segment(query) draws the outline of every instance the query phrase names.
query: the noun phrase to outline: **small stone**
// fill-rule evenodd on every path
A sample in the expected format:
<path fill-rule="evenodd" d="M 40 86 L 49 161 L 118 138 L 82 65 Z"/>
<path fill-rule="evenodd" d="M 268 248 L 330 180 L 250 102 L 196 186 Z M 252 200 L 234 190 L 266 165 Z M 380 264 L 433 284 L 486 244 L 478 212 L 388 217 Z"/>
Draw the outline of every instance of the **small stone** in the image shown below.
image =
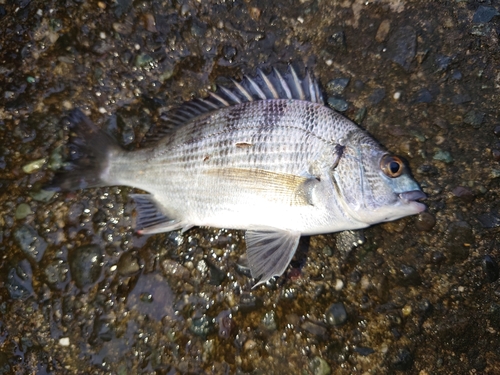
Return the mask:
<path fill-rule="evenodd" d="M 494 130 L 494 134 L 498 137 L 500 137 L 500 125 L 496 125 L 498 126 L 495 126 Z"/>
<path fill-rule="evenodd" d="M 483 270 L 485 273 L 487 282 L 489 283 L 494 283 L 499 277 L 499 267 L 497 262 L 489 255 L 485 255 L 482 260 L 482 266 Z"/>
<path fill-rule="evenodd" d="M 354 118 L 354 122 L 358 124 L 360 124 L 364 119 L 366 117 L 367 111 L 366 107 L 361 107 L 356 113 Z"/>
<path fill-rule="evenodd" d="M 390 28 L 390 22 L 387 18 L 380 23 L 376 34 L 375 39 L 378 43 L 382 43 L 386 39 L 388 34 L 389 34 Z"/>
<path fill-rule="evenodd" d="M 500 177 L 500 170 L 496 169 L 491 169 L 489 176 L 492 180 L 493 179 Z"/>
<path fill-rule="evenodd" d="M 499 13 L 494 7 L 484 6 L 479 6 L 474 14 L 472 21 L 472 22 L 477 24 L 480 23 L 486 23 L 490 21 L 496 16 L 500 14 Z"/>
<path fill-rule="evenodd" d="M 401 286 L 416 286 L 420 284 L 421 280 L 420 276 L 414 267 L 406 265 L 402 265 L 400 268 L 400 278 L 399 278 Z"/>
<path fill-rule="evenodd" d="M 413 103 L 430 103 L 433 101 L 433 97 L 431 93 L 428 89 L 424 88 L 420 90 L 419 90 L 416 95 L 412 102 Z"/>
<path fill-rule="evenodd" d="M 30 263 L 25 259 L 19 262 L 17 266 L 10 269 L 7 275 L 5 285 L 11 299 L 17 299 L 24 300 L 28 298 L 34 294 L 32 283 L 32 271 Z"/>
<path fill-rule="evenodd" d="M 15 218 L 19 220 L 19 219 L 23 219 L 29 215 L 32 214 L 31 207 L 26 203 L 20 203 L 16 208 L 15 214 Z"/>
<path fill-rule="evenodd" d="M 461 186 L 456 186 L 452 191 L 453 195 L 466 201 L 471 201 L 474 196 L 473 192 L 469 189 L 465 187 Z"/>
<path fill-rule="evenodd" d="M 69 337 L 64 337 L 59 339 L 59 345 L 62 346 L 66 347 L 70 345 L 70 341 Z"/>
<path fill-rule="evenodd" d="M 344 31 L 338 31 L 333 34 L 329 37 L 327 39 L 327 48 L 328 52 L 332 53 L 344 51 L 347 47 L 346 43 L 346 39 Z"/>
<path fill-rule="evenodd" d="M 483 121 L 485 116 L 485 113 L 472 110 L 465 115 L 464 120 L 463 120 L 465 124 L 470 125 L 474 128 L 477 129 L 479 128 Z"/>
<path fill-rule="evenodd" d="M 122 276 L 130 276 L 136 274 L 140 269 L 140 265 L 137 256 L 131 252 L 125 252 L 120 258 L 117 265 L 117 272 Z"/>
<path fill-rule="evenodd" d="M 361 356 L 365 356 L 365 357 L 369 355 L 374 353 L 375 352 L 374 349 L 366 347 L 360 347 L 356 346 L 355 348 L 354 346 L 354 351 L 355 351 L 361 355 Z"/>
<path fill-rule="evenodd" d="M 206 337 L 211 331 L 213 327 L 213 325 L 210 319 L 205 315 L 201 316 L 203 317 L 191 319 L 193 320 L 189 328 L 192 333 L 198 336 Z"/>
<path fill-rule="evenodd" d="M 416 228 L 420 231 L 429 231 L 433 228 L 436 223 L 436 221 L 435 217 L 431 214 L 427 212 L 421 212 L 417 217 L 416 223 L 415 224 Z"/>
<path fill-rule="evenodd" d="M 43 271 L 46 283 L 53 289 L 61 290 L 65 287 L 69 270 L 68 264 L 64 260 L 60 259 L 54 259 L 47 264 L 43 266 Z"/>
<path fill-rule="evenodd" d="M 317 356 L 311 360 L 309 364 L 309 368 L 314 375 L 329 375 L 331 372 L 331 368 L 329 364 L 323 359 Z"/>
<path fill-rule="evenodd" d="M 409 350 L 405 349 L 400 349 L 395 356 L 392 362 L 392 367 L 394 370 L 401 371 L 407 371 L 411 369 L 413 365 L 413 357 Z"/>
<path fill-rule="evenodd" d="M 409 25 L 405 25 L 396 30 L 389 37 L 387 44 L 387 55 L 389 59 L 398 64 L 407 71 L 410 69 L 410 65 L 414 58 L 416 53 L 416 49 L 417 37 L 415 29 Z"/>
<path fill-rule="evenodd" d="M 326 328 L 318 324 L 314 323 L 310 321 L 305 321 L 301 326 L 302 329 L 314 335 L 319 337 L 323 337 L 325 336 L 327 332 Z"/>
<path fill-rule="evenodd" d="M 42 158 L 31 162 L 27 164 L 22 167 L 23 171 L 28 174 L 31 174 L 39 170 L 43 165 L 46 161 L 46 158 Z"/>
<path fill-rule="evenodd" d="M 326 90 L 333 95 L 341 95 L 347 86 L 350 80 L 351 79 L 346 77 L 344 78 L 337 78 L 330 81 L 326 84 Z"/>
<path fill-rule="evenodd" d="M 329 106 L 337 111 L 342 112 L 346 111 L 348 108 L 348 103 L 344 100 L 340 98 L 333 97 L 329 97 L 327 101 L 327 102 Z"/>
<path fill-rule="evenodd" d="M 340 303 L 334 303 L 330 305 L 325 314 L 326 320 L 327 323 L 333 326 L 338 326 L 344 324 L 347 320 L 348 316 L 345 308 L 343 302 L 338 302 Z"/>
<path fill-rule="evenodd" d="M 373 92 L 369 97 L 368 100 L 372 105 L 376 105 L 378 104 L 385 98 L 386 92 L 385 88 L 376 88 Z"/>
<path fill-rule="evenodd" d="M 276 330 L 277 328 L 276 315 L 275 311 L 271 310 L 265 314 L 261 322 L 266 331 L 270 331 L 271 332 Z"/>
<path fill-rule="evenodd" d="M 434 160 L 442 161 L 446 163 L 450 163 L 454 160 L 451 155 L 448 151 L 444 151 L 438 148 L 433 157 Z"/>
<path fill-rule="evenodd" d="M 96 245 L 88 245 L 86 246 L 82 246 L 71 250 L 68 255 L 68 260 L 71 273 L 71 279 L 75 282 L 76 286 L 86 292 L 94 285 L 101 276 L 103 255 L 100 247 Z"/>
<path fill-rule="evenodd" d="M 50 201 L 54 196 L 57 193 L 54 191 L 52 191 L 41 189 L 37 191 L 32 191 L 29 193 L 30 197 L 37 201 L 46 203 Z"/>
<path fill-rule="evenodd" d="M 23 225 L 14 231 L 14 236 L 18 244 L 25 255 L 32 260 L 38 263 L 42 258 L 47 247 L 47 244 L 43 238 L 41 238 L 35 229 L 28 225 Z"/>

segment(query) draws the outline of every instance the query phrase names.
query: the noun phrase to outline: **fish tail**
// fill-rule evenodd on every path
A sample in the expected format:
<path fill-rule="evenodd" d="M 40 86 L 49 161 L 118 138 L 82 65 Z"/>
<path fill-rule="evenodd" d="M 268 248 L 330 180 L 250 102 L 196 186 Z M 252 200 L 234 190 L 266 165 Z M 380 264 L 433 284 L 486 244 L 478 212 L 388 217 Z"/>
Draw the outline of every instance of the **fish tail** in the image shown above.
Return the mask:
<path fill-rule="evenodd" d="M 44 187 L 45 190 L 60 191 L 66 191 L 77 190 L 92 187 L 112 186 L 114 182 L 109 180 L 109 168 L 111 159 L 115 153 L 124 152 L 111 136 L 100 129 L 79 109 L 75 109 L 64 119 L 70 131 L 68 150 L 68 159 L 62 168 L 55 175 L 52 181 Z"/>

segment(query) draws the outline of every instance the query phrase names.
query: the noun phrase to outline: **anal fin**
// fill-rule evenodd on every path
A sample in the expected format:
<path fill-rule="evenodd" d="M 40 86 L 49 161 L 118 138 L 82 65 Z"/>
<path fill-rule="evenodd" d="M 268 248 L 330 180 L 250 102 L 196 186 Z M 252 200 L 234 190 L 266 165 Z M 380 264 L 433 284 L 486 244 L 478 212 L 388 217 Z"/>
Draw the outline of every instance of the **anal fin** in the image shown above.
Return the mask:
<path fill-rule="evenodd" d="M 141 234 L 152 234 L 172 231 L 183 228 L 183 232 L 191 227 L 191 226 L 179 220 L 169 218 L 165 215 L 152 195 L 148 194 L 132 194 L 130 195 L 136 203 L 137 218 L 136 223 L 137 232 Z"/>
<path fill-rule="evenodd" d="M 264 283 L 274 276 L 281 276 L 284 272 L 289 264 L 297 248 L 301 234 L 300 232 L 290 231 L 274 228 L 260 230 L 247 230 L 245 236 L 247 248 L 247 255 L 252 277 L 260 279 L 254 287 Z"/>

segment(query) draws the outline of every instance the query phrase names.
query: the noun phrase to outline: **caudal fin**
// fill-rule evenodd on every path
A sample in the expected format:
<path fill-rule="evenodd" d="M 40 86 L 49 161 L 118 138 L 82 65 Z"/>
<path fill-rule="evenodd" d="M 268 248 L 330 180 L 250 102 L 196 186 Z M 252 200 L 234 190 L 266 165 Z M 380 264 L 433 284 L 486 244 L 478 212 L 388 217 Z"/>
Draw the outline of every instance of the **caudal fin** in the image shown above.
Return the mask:
<path fill-rule="evenodd" d="M 114 151 L 121 150 L 112 137 L 98 128 L 81 110 L 75 109 L 63 120 L 70 130 L 70 134 L 68 148 L 68 159 L 61 170 L 56 173 L 51 183 L 43 188 L 47 190 L 60 191 L 77 190 L 92 187 L 96 187 L 109 185 L 103 177 L 109 165 L 109 159 Z"/>

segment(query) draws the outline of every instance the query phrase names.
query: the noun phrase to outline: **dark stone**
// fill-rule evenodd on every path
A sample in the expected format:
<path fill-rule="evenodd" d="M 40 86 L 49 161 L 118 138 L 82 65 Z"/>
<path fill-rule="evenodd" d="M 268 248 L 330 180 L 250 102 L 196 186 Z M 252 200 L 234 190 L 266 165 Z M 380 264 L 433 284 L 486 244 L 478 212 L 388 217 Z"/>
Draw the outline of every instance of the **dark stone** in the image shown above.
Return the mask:
<path fill-rule="evenodd" d="M 494 7 L 484 6 L 479 6 L 475 13 L 474 14 L 472 21 L 474 23 L 486 23 L 490 21 L 494 17 L 500 14 Z"/>
<path fill-rule="evenodd" d="M 348 103 L 344 100 L 340 98 L 330 97 L 329 97 L 327 101 L 328 105 L 333 109 L 337 111 L 342 112 L 346 111 L 348 108 Z"/>
<path fill-rule="evenodd" d="M 498 126 L 495 126 L 494 130 L 494 134 L 498 137 L 500 137 L 500 125 L 496 125 Z"/>
<path fill-rule="evenodd" d="M 431 214 L 427 212 L 421 212 L 417 217 L 416 223 L 415 224 L 416 228 L 420 231 L 429 231 L 435 226 L 436 222 L 436 221 L 435 217 Z"/>
<path fill-rule="evenodd" d="M 358 346 L 354 347 L 354 351 L 358 353 L 363 356 L 367 356 L 375 352 L 372 348 L 364 347 L 356 347 Z"/>
<path fill-rule="evenodd" d="M 477 129 L 479 128 L 483 121 L 485 116 L 485 113 L 476 111 L 475 110 L 471 110 L 465 115 L 464 120 L 463 120 L 465 124 L 470 125 L 474 128 Z"/>
<path fill-rule="evenodd" d="M 435 62 L 439 71 L 443 71 L 447 69 L 449 66 L 452 60 L 452 58 L 448 56 L 438 54 L 435 59 Z"/>
<path fill-rule="evenodd" d="M 326 91 L 332 95 L 340 95 L 344 91 L 348 84 L 350 80 L 350 78 L 337 78 L 330 81 L 326 84 Z"/>
<path fill-rule="evenodd" d="M 345 51 L 347 47 L 346 43 L 346 39 L 344 31 L 339 31 L 332 34 L 332 35 L 327 38 L 328 52 L 333 53 L 338 52 Z"/>
<path fill-rule="evenodd" d="M 14 236 L 19 246 L 28 259 L 37 262 L 41 260 L 47 247 L 47 244 L 43 238 L 41 238 L 35 229 L 28 225 L 23 225 L 14 232 Z"/>
<path fill-rule="evenodd" d="M 416 54 L 416 31 L 411 25 L 407 25 L 398 29 L 393 33 L 390 36 L 387 43 L 387 55 L 389 59 L 403 67 L 408 72 L 410 65 Z"/>
<path fill-rule="evenodd" d="M 431 93 L 428 89 L 424 88 L 420 90 L 419 90 L 416 95 L 414 99 L 413 98 L 412 103 L 429 103 L 433 101 L 433 97 Z"/>
<path fill-rule="evenodd" d="M 413 357 L 411 353 L 408 349 L 400 349 L 396 355 L 395 356 L 392 362 L 392 368 L 397 371 L 407 371 L 411 369 L 413 365 Z"/>
<path fill-rule="evenodd" d="M 489 228 L 487 229 L 495 228 L 499 226 L 500 226 L 500 214 L 497 210 L 493 210 L 493 211 L 479 215 L 478 218 L 479 223 L 481 224 L 483 228 Z"/>
<path fill-rule="evenodd" d="M 326 320 L 327 323 L 333 326 L 338 326 L 343 324 L 347 321 L 348 315 L 347 317 L 347 312 L 342 302 L 338 302 L 340 303 L 334 303 L 330 305 L 325 314 Z"/>
<path fill-rule="evenodd" d="M 493 258 L 489 255 L 485 255 L 482 260 L 482 267 L 484 272 L 486 276 L 486 280 L 490 283 L 492 283 L 496 281 L 499 277 L 499 268 L 498 264 L 494 258 Z"/>
<path fill-rule="evenodd" d="M 77 248 L 71 250 L 68 255 L 69 266 L 70 268 L 72 280 L 75 282 L 76 286 L 86 292 L 90 287 L 94 285 L 101 276 L 102 268 L 102 260 L 103 256 L 101 248 L 96 245 L 88 245 Z"/>
<path fill-rule="evenodd" d="M 373 92 L 369 97 L 368 100 L 372 105 L 376 105 L 382 101 L 385 98 L 386 92 L 385 88 L 376 88 Z"/>
<path fill-rule="evenodd" d="M 403 286 L 415 286 L 420 284 L 421 280 L 420 276 L 414 267 L 409 266 L 405 265 L 402 265 L 400 269 L 400 281 Z"/>
<path fill-rule="evenodd" d="M 26 260 L 21 260 L 17 265 L 9 270 L 5 284 L 6 288 L 9 293 L 10 297 L 15 300 L 16 299 L 24 300 L 28 298 L 34 294 L 32 283 L 32 271 L 30 263 Z"/>
<path fill-rule="evenodd" d="M 432 165 L 427 164 L 423 164 L 417 168 L 417 172 L 420 174 L 432 176 L 437 174 L 438 172 L 437 168 Z"/>

